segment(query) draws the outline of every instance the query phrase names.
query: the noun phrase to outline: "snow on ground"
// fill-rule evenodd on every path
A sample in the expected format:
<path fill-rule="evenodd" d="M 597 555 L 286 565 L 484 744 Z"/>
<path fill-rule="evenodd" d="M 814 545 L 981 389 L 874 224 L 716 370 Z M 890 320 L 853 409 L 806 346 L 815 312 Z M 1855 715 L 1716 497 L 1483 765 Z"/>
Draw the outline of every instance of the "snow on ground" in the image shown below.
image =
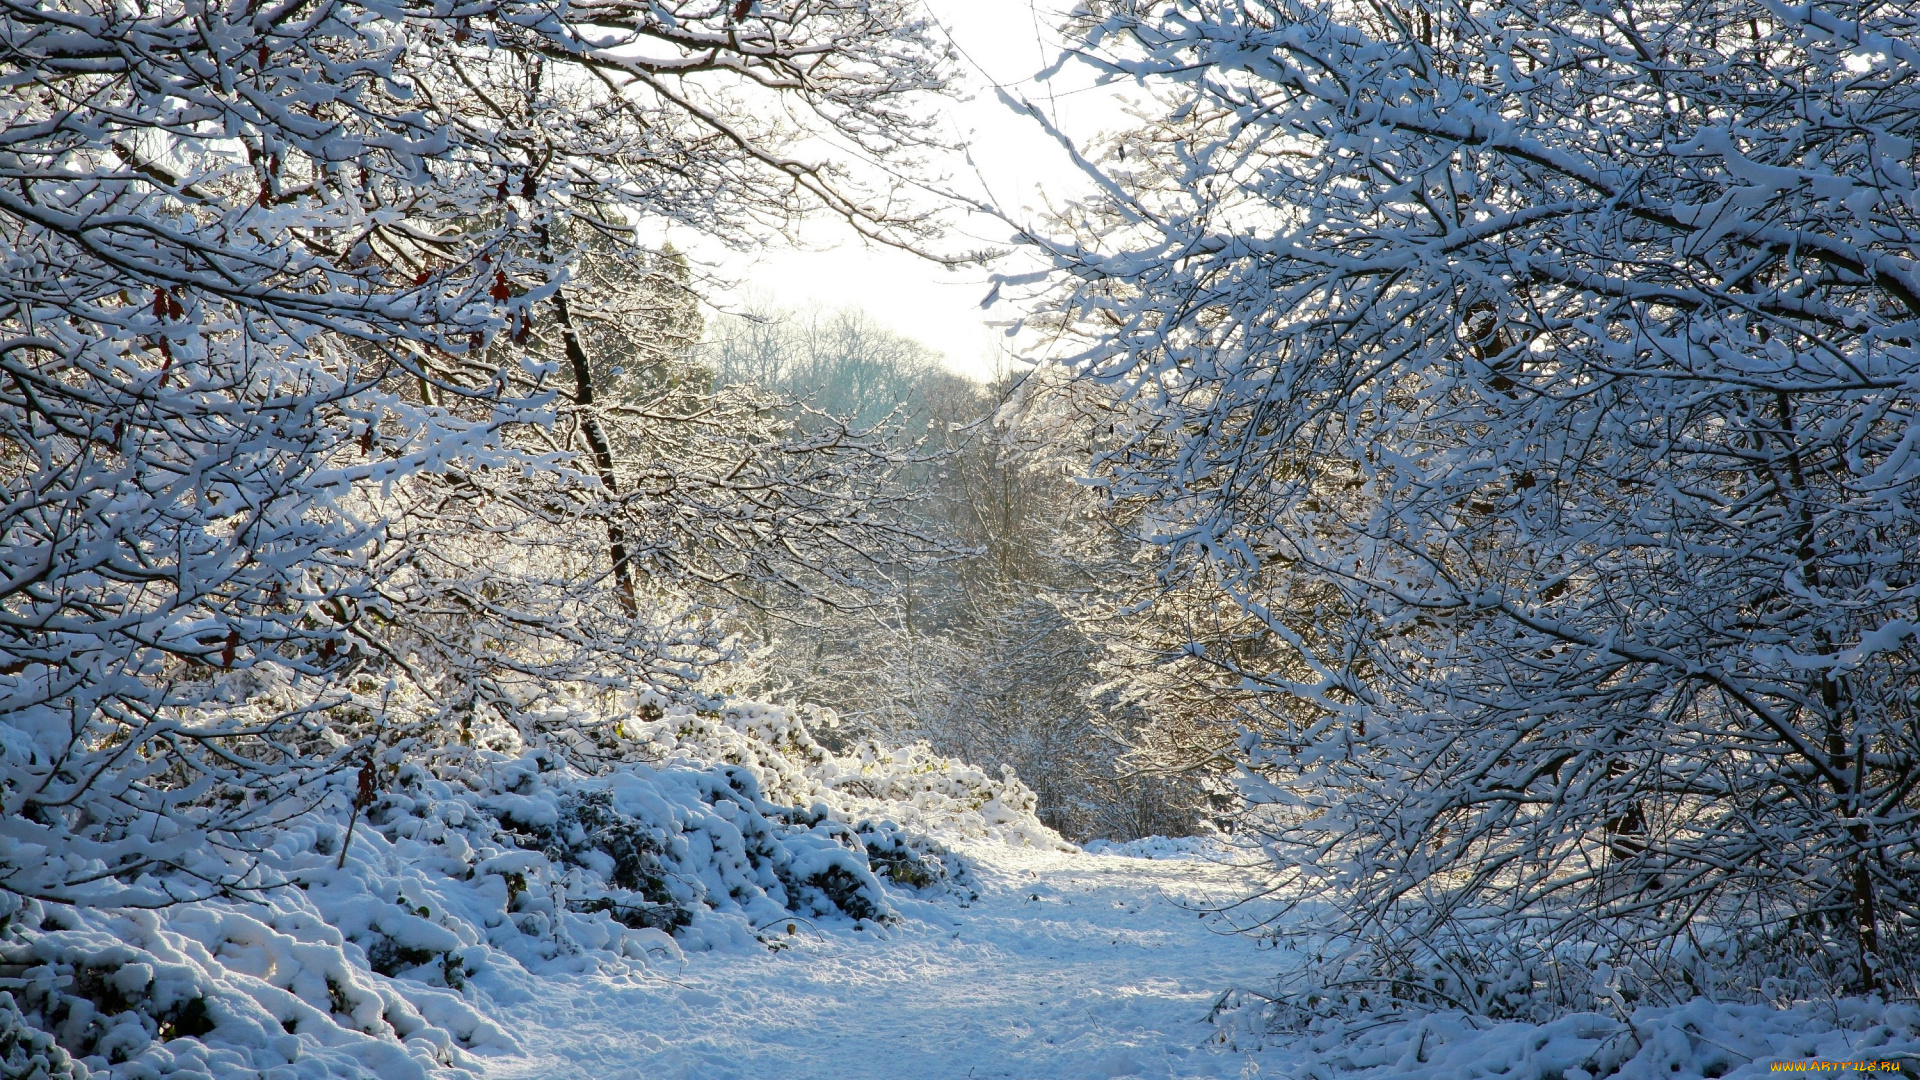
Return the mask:
<path fill-rule="evenodd" d="M 541 1080 L 559 1075 L 607 1080 L 937 1080 L 1239 1077 L 1259 1074 L 1258 1060 L 1218 1045 L 1205 1017 L 1222 988 L 1266 975 L 1273 957 L 1248 936 L 1219 933 L 1220 921 L 1195 909 L 1238 894 L 1248 883 L 1239 870 L 1199 860 L 1163 861 L 982 843 L 960 846 L 975 868 L 978 898 L 971 902 L 900 903 L 906 922 L 887 929 L 820 933 L 797 923 L 793 947 L 770 953 L 690 953 L 683 965 L 617 981 L 602 976 L 532 977 L 503 968 L 483 985 L 498 1006 L 493 1017 L 518 1036 L 521 1053 L 481 1057 L 488 1080 Z"/>
<path fill-rule="evenodd" d="M 1038 849 L 982 840 L 953 845 L 972 863 L 978 897 L 970 904 L 899 899 L 900 925 L 820 932 L 798 923 L 792 946 L 777 951 L 689 952 L 681 963 L 630 976 L 532 975 L 505 965 L 476 980 L 492 1000 L 488 1014 L 518 1039 L 517 1049 L 485 1049 L 475 1056 L 487 1080 L 962 1080 L 1165 1080 L 1200 1077 L 1383 1080 L 1754 1080 L 1783 1068 L 1856 1073 L 1875 1063 L 1881 1075 L 1920 1072 L 1920 1008 L 1911 1003 L 1834 998 L 1782 1008 L 1705 1001 L 1632 1010 L 1631 1015 L 1574 1014 L 1541 1025 L 1454 1015 L 1369 1016 L 1295 1035 L 1258 1031 L 1256 1009 L 1211 1025 L 1206 1018 L 1224 989 L 1268 984 L 1288 961 L 1247 934 L 1231 934 L 1211 907 L 1245 894 L 1252 878 L 1224 862 L 1220 846 L 1152 838 L 1132 846 L 1106 845 L 1093 852 Z M 1242 906 L 1232 916 L 1243 923 L 1261 914 Z"/>
<path fill-rule="evenodd" d="M 1708 1002 L 1638 1007 L 1595 979 L 1610 1012 L 1567 1015 L 1540 1025 L 1444 1013 L 1397 1013 L 1389 1003 L 1298 1017 L 1278 1031 L 1255 991 L 1298 969 L 1302 955 L 1229 930 L 1279 913 L 1242 906 L 1212 914 L 1258 888 L 1258 854 L 1210 841 L 1155 838 L 1075 850 L 1037 820 L 1029 788 L 917 748 L 828 751 L 786 710 L 739 702 L 717 710 L 670 709 L 620 729 L 622 763 L 589 775 L 542 749 L 513 754 L 457 746 L 401 763 L 365 806 L 334 799 L 288 825 L 255 859 L 289 886 L 151 911 L 77 908 L 0 894 L 0 1076 L 66 1080 L 909 1080 L 1080 1080 L 1279 1077 L 1325 1080 L 1757 1080 L 1777 1062 L 1881 1062 L 1920 1072 L 1920 1005 L 1819 997 L 1786 1007 Z M 1206 1022 L 1224 993 L 1238 1004 Z"/>

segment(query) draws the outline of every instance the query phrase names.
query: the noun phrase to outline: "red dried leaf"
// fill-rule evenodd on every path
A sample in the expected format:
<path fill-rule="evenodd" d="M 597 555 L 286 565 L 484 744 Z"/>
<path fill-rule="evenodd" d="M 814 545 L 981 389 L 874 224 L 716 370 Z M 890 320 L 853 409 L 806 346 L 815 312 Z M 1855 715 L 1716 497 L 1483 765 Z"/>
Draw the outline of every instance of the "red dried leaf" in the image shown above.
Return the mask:
<path fill-rule="evenodd" d="M 355 800 L 356 809 L 363 809 L 372 803 L 377 793 L 377 772 L 371 756 L 358 772 L 358 789 Z"/>

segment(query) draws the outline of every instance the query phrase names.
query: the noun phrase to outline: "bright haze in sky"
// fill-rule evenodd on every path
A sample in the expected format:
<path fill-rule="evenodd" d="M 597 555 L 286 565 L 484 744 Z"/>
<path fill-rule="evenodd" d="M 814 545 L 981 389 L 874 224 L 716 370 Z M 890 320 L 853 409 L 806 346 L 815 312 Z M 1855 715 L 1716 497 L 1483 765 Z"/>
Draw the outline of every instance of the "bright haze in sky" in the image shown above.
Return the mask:
<path fill-rule="evenodd" d="M 924 8 L 959 50 L 960 79 L 953 95 L 938 104 L 943 138 L 966 146 L 967 155 L 933 163 L 951 189 L 1016 210 L 1069 199 L 1089 186 L 1064 151 L 1035 121 L 1004 106 L 994 91 L 994 82 L 1045 110 L 1063 130 L 1083 137 L 1123 122 L 1114 94 L 1091 88 L 1092 76 L 1084 64 L 1069 63 L 1059 75 L 1041 84 L 1034 77 L 1060 53 L 1061 0 L 922 0 Z M 837 219 L 808 223 L 797 245 L 776 239 L 754 252 L 727 251 L 690 238 L 674 237 L 731 289 L 709 289 L 712 301 L 725 308 L 752 305 L 800 309 L 863 308 L 884 326 L 940 352 L 952 370 L 984 380 L 1007 361 L 1006 324 L 1020 313 L 1006 300 L 983 311 L 990 271 L 976 266 L 954 270 L 900 251 L 868 243 Z M 954 232 L 935 245 L 945 252 L 1007 246 L 1009 227 L 985 215 L 949 213 Z"/>

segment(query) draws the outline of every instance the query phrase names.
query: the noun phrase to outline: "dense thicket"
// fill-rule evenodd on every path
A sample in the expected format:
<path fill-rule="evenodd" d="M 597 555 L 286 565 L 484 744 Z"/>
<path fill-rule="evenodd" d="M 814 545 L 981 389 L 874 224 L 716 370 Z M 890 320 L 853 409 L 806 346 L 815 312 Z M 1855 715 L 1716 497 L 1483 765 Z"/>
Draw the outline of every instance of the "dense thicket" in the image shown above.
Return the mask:
<path fill-rule="evenodd" d="M 1114 401 L 1095 466 L 1116 506 L 1164 556 L 1159 617 L 1123 646 L 1214 686 L 1214 719 L 1278 866 L 1338 898 L 1307 925 L 1359 948 L 1327 945 L 1329 986 L 1494 1012 L 1633 995 L 1910 985 L 1920 894 L 1920 661 L 1915 387 L 1920 384 L 1920 57 L 1911 7 L 1847 0 L 1792 6 L 1742 0 L 1380 4 L 1092 2 L 1080 26 L 1083 58 L 1158 95 L 1153 119 L 1106 146 L 1099 194 L 1029 236 L 1056 269 L 1060 317 L 1087 342 L 1075 369 Z"/>

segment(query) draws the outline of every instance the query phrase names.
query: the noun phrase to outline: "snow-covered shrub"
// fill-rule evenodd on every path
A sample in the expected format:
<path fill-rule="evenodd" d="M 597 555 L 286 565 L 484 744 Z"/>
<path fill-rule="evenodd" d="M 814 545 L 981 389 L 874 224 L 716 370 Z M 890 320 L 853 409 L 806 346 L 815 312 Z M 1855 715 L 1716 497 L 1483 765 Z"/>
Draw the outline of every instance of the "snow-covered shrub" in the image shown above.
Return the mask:
<path fill-rule="evenodd" d="M 508 1046 L 508 1040 L 467 1003 L 449 992 L 373 976 L 360 949 L 348 945 L 302 892 L 289 888 L 250 905 L 214 899 L 156 911 L 76 908 L 28 901 L 28 923 L 0 934 L 0 952 L 20 974 L 12 991 L 27 1028 L 48 1032 L 76 1062 L 75 1074 L 103 1072 L 118 1079 L 240 1075 L 292 1066 L 294 1077 L 345 1076 L 419 1080 L 465 1062 L 464 1049 L 490 1042 Z"/>
<path fill-rule="evenodd" d="M 600 727 L 607 751 L 662 763 L 679 761 L 735 763 L 749 770 L 767 798 L 780 804 L 811 805 L 819 801 L 851 819 L 889 819 L 918 831 L 977 835 L 1017 845 L 1055 848 L 1065 843 L 1056 832 L 1039 822 L 1037 795 L 1006 767 L 996 777 L 982 769 L 937 754 L 924 744 L 890 748 L 868 739 L 835 754 L 815 738 L 811 728 L 838 723 L 831 711 L 738 701 L 715 702 L 711 708 L 643 696 L 630 703 L 623 719 Z M 591 742 L 577 733 L 570 735 L 576 746 Z"/>
<path fill-rule="evenodd" d="M 913 828 L 976 834 L 1019 846 L 1071 848 L 1058 834 L 1038 820 L 1038 797 L 1005 765 L 997 778 L 970 765 L 938 755 L 924 744 L 891 749 L 870 741 L 862 743 L 845 756 L 822 763 L 817 774 L 822 789 L 835 795 L 837 803 L 861 812 L 890 814 Z"/>
<path fill-rule="evenodd" d="M 755 926 L 793 914 L 884 920 L 892 916 L 855 829 L 829 816 L 766 803 L 751 772 L 741 767 L 623 767 L 592 778 L 557 770 L 541 773 L 518 761 L 505 769 L 501 782 L 472 801 L 500 827 L 499 840 L 520 851 L 540 853 L 545 864 L 512 860 L 514 912 L 540 912 L 551 922 L 563 911 L 607 914 L 622 925 L 686 932 L 705 909 L 741 914 Z M 412 812 L 424 813 L 460 797 L 451 786 L 426 782 Z M 539 894 L 546 886 L 559 888 L 557 904 L 547 904 Z"/>
<path fill-rule="evenodd" d="M 0 990 L 0 1076 L 7 1080 L 72 1080 L 75 1074 L 70 1056 L 57 1044 L 52 1035 L 30 1023 L 19 1010 L 11 993 Z"/>
<path fill-rule="evenodd" d="M 869 864 L 877 876 L 899 888 L 921 892 L 937 890 L 955 892 L 963 890 L 972 895 L 973 878 L 966 863 L 947 847 L 925 834 L 902 827 L 890 820 L 860 819 L 854 827 L 866 852 Z"/>

